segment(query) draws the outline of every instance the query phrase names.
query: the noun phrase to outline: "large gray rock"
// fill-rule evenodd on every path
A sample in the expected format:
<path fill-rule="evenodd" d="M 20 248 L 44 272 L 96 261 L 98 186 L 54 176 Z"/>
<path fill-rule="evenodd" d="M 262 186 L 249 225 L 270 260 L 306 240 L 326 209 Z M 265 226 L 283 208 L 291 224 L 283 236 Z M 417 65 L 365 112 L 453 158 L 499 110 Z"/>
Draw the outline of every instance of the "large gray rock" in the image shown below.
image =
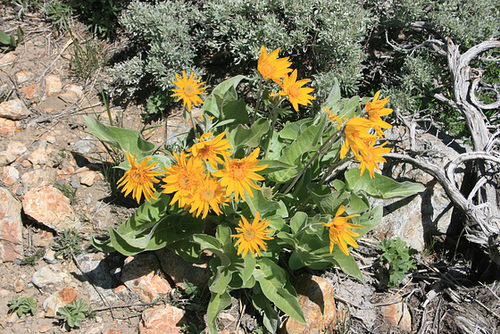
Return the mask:
<path fill-rule="evenodd" d="M 375 234 L 379 239 L 399 237 L 411 247 L 419 251 L 424 249 L 426 238 L 432 235 L 446 234 L 452 218 L 453 208 L 443 188 L 432 176 L 408 164 L 400 164 L 386 163 L 382 169 L 384 175 L 390 176 L 399 181 L 407 180 L 422 183 L 426 188 L 424 192 L 409 198 L 382 200 L 375 200 L 373 204 L 384 204 L 384 216 L 380 225 L 374 229 Z M 445 145 L 442 140 L 429 133 L 417 133 L 415 145 L 412 149 L 422 153 L 418 156 L 444 170 L 447 163 L 457 157 L 460 153 L 465 152 L 465 148 L 461 147 L 456 141 L 449 145 Z M 395 127 L 386 131 L 386 138 L 395 140 L 404 150 L 410 150 L 410 140 L 401 127 Z M 460 185 L 464 174 L 457 173 L 455 182 Z"/>

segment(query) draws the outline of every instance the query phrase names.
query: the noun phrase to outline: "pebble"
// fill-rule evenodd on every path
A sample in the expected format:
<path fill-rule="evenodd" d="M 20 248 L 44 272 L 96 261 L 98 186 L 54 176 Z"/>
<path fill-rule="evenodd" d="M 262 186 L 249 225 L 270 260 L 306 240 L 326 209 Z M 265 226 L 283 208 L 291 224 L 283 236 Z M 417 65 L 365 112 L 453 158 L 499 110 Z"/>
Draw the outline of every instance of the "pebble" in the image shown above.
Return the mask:
<path fill-rule="evenodd" d="M 15 72 L 15 77 L 18 84 L 22 84 L 23 83 L 31 80 L 34 79 L 35 75 L 33 72 L 29 71 L 20 71 L 16 73 Z"/>
<path fill-rule="evenodd" d="M 48 286 L 55 285 L 62 283 L 68 277 L 68 273 L 62 272 L 59 268 L 51 266 L 44 266 L 35 272 L 31 278 L 31 282 L 39 288 L 44 288 Z"/>
<path fill-rule="evenodd" d="M 31 114 L 23 102 L 19 99 L 11 99 L 13 100 L 5 101 L 0 103 L 0 117 L 5 118 L 12 120 L 19 120 L 27 118 Z"/>
<path fill-rule="evenodd" d="M 9 190 L 0 187 L 0 261 L 7 261 L 11 262 L 17 260 L 21 260 L 23 256 L 22 222 L 21 217 L 21 210 L 22 206 L 17 199 L 13 197 Z"/>
<path fill-rule="evenodd" d="M 45 79 L 45 90 L 46 96 L 51 96 L 60 92 L 62 88 L 62 85 L 60 77 L 55 75 L 48 75 Z"/>

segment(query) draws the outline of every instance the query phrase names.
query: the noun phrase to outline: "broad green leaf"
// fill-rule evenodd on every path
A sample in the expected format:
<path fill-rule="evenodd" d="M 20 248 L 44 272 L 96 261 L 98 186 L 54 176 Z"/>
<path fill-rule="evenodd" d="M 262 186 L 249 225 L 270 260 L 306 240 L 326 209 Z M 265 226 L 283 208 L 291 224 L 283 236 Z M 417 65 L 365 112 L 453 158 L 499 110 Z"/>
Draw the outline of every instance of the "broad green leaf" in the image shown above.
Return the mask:
<path fill-rule="evenodd" d="M 312 125 L 311 124 L 313 120 L 309 118 L 305 118 L 295 122 L 287 122 L 284 127 L 279 133 L 279 137 L 285 139 L 291 140 L 292 141 L 296 140 L 304 128 L 304 124 L 306 126 Z"/>
<path fill-rule="evenodd" d="M 267 330 L 271 333 L 275 333 L 277 329 L 279 318 L 277 313 L 272 305 L 268 299 L 261 293 L 260 289 L 254 288 L 252 296 L 252 301 L 255 308 L 263 313 L 263 323 Z"/>
<path fill-rule="evenodd" d="M 116 147 L 120 147 L 123 151 L 127 151 L 132 155 L 136 155 L 138 159 L 151 155 L 154 149 L 154 144 L 143 139 L 137 131 L 104 125 L 94 118 L 88 116 L 84 116 L 89 131 L 100 140 Z"/>
<path fill-rule="evenodd" d="M 210 291 L 214 293 L 221 293 L 225 291 L 228 287 L 233 275 L 234 270 L 231 270 L 227 268 L 220 266 L 219 266 L 211 281 L 211 283 L 209 287 Z"/>
<path fill-rule="evenodd" d="M 368 212 L 362 215 L 360 220 L 363 226 L 364 227 L 355 229 L 353 230 L 361 236 L 365 234 L 380 224 L 383 214 L 383 206 L 381 205 L 376 206 L 371 212 L 372 213 Z"/>
<path fill-rule="evenodd" d="M 229 266 L 231 262 L 228 256 L 224 252 L 222 248 L 222 244 L 215 238 L 211 236 L 204 234 L 196 234 L 192 236 L 192 240 L 200 245 L 201 249 L 210 251 L 218 256 L 221 261 L 221 266 L 225 267 Z"/>
<path fill-rule="evenodd" d="M 294 169 L 298 166 L 289 164 L 276 160 L 263 159 L 259 161 L 259 165 L 268 165 L 265 169 L 259 172 L 260 175 L 264 175 L 272 173 L 278 171 L 288 169 Z"/>
<path fill-rule="evenodd" d="M 263 294 L 279 308 L 291 317 L 299 322 L 306 323 L 303 312 L 298 302 L 297 294 L 289 282 L 286 272 L 279 266 L 269 259 L 263 258 L 258 261 L 257 267 L 254 273 L 254 277 L 258 282 Z"/>
<path fill-rule="evenodd" d="M 425 187 L 421 184 L 407 181 L 400 183 L 388 177 L 375 173 L 375 177 L 372 179 L 367 171 L 360 177 L 360 170 L 356 168 L 352 168 L 345 172 L 345 177 L 347 185 L 353 192 L 357 193 L 363 191 L 367 194 L 373 197 L 388 199 L 386 198 L 403 197 L 414 195 L 425 190 Z"/>
<path fill-rule="evenodd" d="M 221 120 L 225 120 L 234 119 L 234 123 L 246 124 L 250 122 L 250 121 L 246 107 L 246 104 L 243 99 L 235 100 L 228 100 L 224 99 L 219 107 L 221 114 Z"/>
<path fill-rule="evenodd" d="M 6 32 L 0 31 L 0 43 L 4 45 L 10 45 L 10 36 L 5 33 Z"/>
<path fill-rule="evenodd" d="M 339 83 L 337 78 L 334 78 L 334 86 L 332 89 L 323 106 L 328 109 L 332 108 L 337 104 L 341 97 L 341 95 Z"/>
<path fill-rule="evenodd" d="M 333 181 L 333 185 L 336 190 L 339 191 L 343 190 L 345 187 L 345 183 L 343 181 L 336 179 Z"/>
<path fill-rule="evenodd" d="M 228 137 L 232 146 L 234 150 L 244 146 L 247 147 L 255 147 L 259 146 L 262 136 L 269 131 L 269 122 L 267 119 L 261 118 L 252 125 L 250 129 L 246 129 L 240 124 L 230 131 Z"/>
<path fill-rule="evenodd" d="M 252 190 L 254 197 L 250 197 L 247 193 L 245 196 L 245 201 L 254 217 L 259 211 L 261 219 L 265 217 L 277 214 L 281 214 L 283 218 L 286 218 L 288 215 L 286 207 L 281 201 L 277 201 L 270 199 L 265 198 L 261 191 L 252 188 Z"/>
<path fill-rule="evenodd" d="M 290 224 L 291 230 L 292 228 L 292 233 L 296 233 L 308 224 L 308 216 L 305 212 L 298 211 L 291 219 Z"/>
<path fill-rule="evenodd" d="M 340 205 L 345 205 L 350 196 L 348 192 L 342 190 L 340 191 L 332 191 L 329 187 L 311 183 L 307 185 L 307 187 L 312 199 L 318 207 L 322 213 L 326 214 L 335 215 L 337 210 Z"/>
<path fill-rule="evenodd" d="M 223 97 L 232 87 L 232 89 L 236 89 L 236 88 L 241 81 L 246 78 L 246 77 L 242 75 L 238 75 L 230 78 L 217 85 L 212 92 L 212 95 L 217 95 L 221 97 Z"/>
<path fill-rule="evenodd" d="M 216 334 L 217 332 L 216 320 L 219 313 L 231 304 L 231 298 L 228 292 L 226 291 L 222 293 L 211 293 L 211 298 L 207 308 L 207 325 L 211 334 Z"/>

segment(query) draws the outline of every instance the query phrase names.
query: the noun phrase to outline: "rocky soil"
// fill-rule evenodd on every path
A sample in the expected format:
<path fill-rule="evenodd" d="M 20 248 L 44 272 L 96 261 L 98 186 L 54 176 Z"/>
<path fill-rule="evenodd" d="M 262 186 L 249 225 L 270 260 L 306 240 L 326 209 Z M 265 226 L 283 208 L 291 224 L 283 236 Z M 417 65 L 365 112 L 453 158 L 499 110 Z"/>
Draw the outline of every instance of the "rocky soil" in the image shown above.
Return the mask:
<path fill-rule="evenodd" d="M 198 333 L 204 331 L 204 314 L 209 295 L 205 286 L 210 274 L 205 262 L 190 264 L 166 250 L 141 254 L 134 257 L 99 253 L 90 244 L 90 236 L 107 236 L 107 228 L 117 226 L 134 211 L 134 203 L 114 194 L 109 183 L 110 171 L 105 163 L 110 159 L 103 146 L 87 132 L 83 115 L 91 115 L 109 125 L 108 111 L 102 99 L 99 83 L 103 76 L 101 72 L 86 80 L 71 75 L 71 59 L 76 41 L 72 36 L 56 34 L 51 26 L 33 15 L 20 20 L 6 8 L 0 8 L 3 31 L 13 31 L 19 24 L 25 32 L 25 40 L 13 50 L 0 55 L 0 245 L 0 331 L 4 333 L 62 333 L 67 331 L 55 317 L 58 308 L 76 299 L 85 301 L 96 311 L 94 317 L 86 318 L 74 333 Z M 361 248 L 352 252 L 362 268 L 365 282 L 355 281 L 337 270 L 321 271 L 305 271 L 297 274 L 295 282 L 309 325 L 305 326 L 288 320 L 280 330 L 284 333 L 498 333 L 500 328 L 500 285 L 490 273 L 498 275 L 499 270 L 492 265 L 477 266 L 486 262 L 463 256 L 466 252 L 449 253 L 429 247 L 429 232 L 436 232 L 442 237 L 431 239 L 438 243 L 446 238 L 452 214 L 449 202 L 432 179 L 420 176 L 428 188 L 427 195 L 417 196 L 401 203 L 387 203 L 385 222 L 369 237 L 358 240 Z M 400 287 L 388 290 L 376 260 L 379 253 L 376 246 L 384 237 L 400 236 L 420 252 L 417 256 L 418 269 L 408 275 Z M 221 333 L 248 333 L 257 329 L 256 314 L 234 298 L 232 306 L 219 316 Z M 189 128 L 176 114 L 142 132 L 155 145 L 163 145 L 168 138 Z M 140 105 L 123 108 L 112 106 L 109 111 L 114 123 L 130 129 L 143 130 Z M 37 302 L 36 313 L 21 316 L 8 312 L 9 301 L 21 297 L 33 297 Z M 56 254 L 67 230 L 73 228 L 77 231 L 81 254 Z M 415 172 L 407 175 L 400 165 L 398 175 L 419 180 Z M 84 36 L 84 29 L 75 27 L 74 36 Z M 433 140 L 427 134 L 421 133 L 422 142 Z M 189 294 L 192 284 L 197 287 L 199 294 Z"/>

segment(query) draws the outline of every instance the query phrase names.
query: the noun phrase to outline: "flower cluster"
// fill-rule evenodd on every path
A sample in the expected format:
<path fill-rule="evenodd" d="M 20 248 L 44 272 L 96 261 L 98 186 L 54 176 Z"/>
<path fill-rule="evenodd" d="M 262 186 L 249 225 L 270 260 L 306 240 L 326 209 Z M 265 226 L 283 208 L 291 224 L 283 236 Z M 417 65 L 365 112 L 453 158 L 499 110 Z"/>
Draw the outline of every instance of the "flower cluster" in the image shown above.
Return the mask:
<path fill-rule="evenodd" d="M 391 148 L 386 148 L 387 141 L 378 146 L 375 146 L 378 139 L 383 138 L 384 134 L 383 129 L 387 129 L 393 127 L 380 118 L 389 114 L 393 111 L 383 107 L 389 102 L 387 97 L 378 101 L 380 91 L 378 91 L 371 102 L 369 102 L 364 106 L 369 118 L 364 118 L 355 116 L 347 121 L 341 119 L 337 116 L 327 110 L 329 119 L 338 123 L 338 128 L 343 128 L 344 142 L 340 152 L 340 158 L 343 159 L 347 154 L 350 148 L 356 160 L 360 162 L 361 176 L 367 168 L 371 178 L 375 177 L 375 170 L 379 170 L 377 162 L 386 162 L 382 155 L 390 152 Z"/>
<path fill-rule="evenodd" d="M 266 48 L 262 45 L 257 67 L 258 71 L 266 81 L 272 80 L 277 83 L 281 88 L 281 91 L 278 92 L 276 96 L 286 96 L 295 110 L 298 111 L 298 104 L 304 105 L 311 104 L 311 100 L 316 99 L 309 94 L 315 89 L 303 86 L 311 79 L 304 79 L 297 81 L 297 69 L 293 70 L 289 68 L 292 64 L 288 59 L 288 57 L 278 59 L 279 48 L 268 54 Z M 276 93 L 272 95 L 275 97 Z M 288 75 L 291 71 L 292 73 Z"/>

